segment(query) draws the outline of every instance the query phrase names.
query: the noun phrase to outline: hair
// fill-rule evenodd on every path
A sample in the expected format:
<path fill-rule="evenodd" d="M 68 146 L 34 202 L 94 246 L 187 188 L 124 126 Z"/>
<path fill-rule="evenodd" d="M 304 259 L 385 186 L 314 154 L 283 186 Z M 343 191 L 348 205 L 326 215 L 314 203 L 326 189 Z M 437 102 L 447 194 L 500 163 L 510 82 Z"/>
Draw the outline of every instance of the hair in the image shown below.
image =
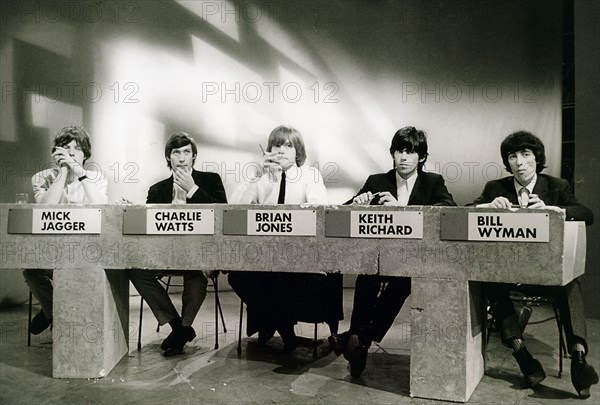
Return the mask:
<path fill-rule="evenodd" d="M 83 163 L 91 157 L 91 144 L 88 133 L 80 126 L 66 126 L 59 131 L 56 135 L 53 141 L 55 147 L 64 147 L 74 140 L 84 153 L 84 158 Z"/>
<path fill-rule="evenodd" d="M 506 170 L 510 173 L 512 173 L 508 159 L 509 154 L 529 149 L 534 153 L 536 162 L 536 173 L 540 173 L 545 168 L 546 158 L 544 145 L 540 139 L 531 133 L 526 131 L 517 131 L 507 136 L 502 142 L 500 148 L 502 159 Z"/>
<path fill-rule="evenodd" d="M 267 152 L 271 152 L 272 147 L 278 147 L 284 144 L 287 140 L 291 141 L 296 151 L 296 162 L 297 166 L 302 166 L 306 160 L 306 154 L 304 142 L 301 133 L 293 127 L 284 125 L 280 125 L 272 130 L 269 136 L 268 141 Z"/>
<path fill-rule="evenodd" d="M 179 131 L 171 134 L 165 145 L 165 158 L 167 162 L 167 166 L 172 169 L 170 158 L 171 153 L 173 149 L 177 149 L 191 144 L 193 154 L 192 161 L 192 165 L 194 165 L 197 154 L 197 148 L 195 140 L 191 136 L 185 132 Z"/>
<path fill-rule="evenodd" d="M 412 126 L 408 126 L 400 129 L 393 136 L 389 151 L 392 157 L 396 151 L 400 152 L 405 150 L 409 153 L 417 153 L 419 157 L 419 160 L 424 159 L 418 163 L 418 171 L 422 171 L 424 165 L 428 156 L 428 148 L 426 135 L 423 130 L 419 130 Z"/>

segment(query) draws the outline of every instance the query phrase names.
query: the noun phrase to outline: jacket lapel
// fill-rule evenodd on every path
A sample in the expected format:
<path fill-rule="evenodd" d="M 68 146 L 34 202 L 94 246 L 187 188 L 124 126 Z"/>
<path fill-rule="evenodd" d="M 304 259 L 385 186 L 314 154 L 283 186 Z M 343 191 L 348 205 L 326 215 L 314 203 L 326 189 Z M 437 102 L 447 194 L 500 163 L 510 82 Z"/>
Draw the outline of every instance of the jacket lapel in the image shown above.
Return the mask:
<path fill-rule="evenodd" d="M 380 190 L 383 191 L 389 191 L 397 200 L 397 186 L 396 173 L 394 169 L 391 169 L 387 174 L 388 182 L 387 186 L 387 190 Z"/>
<path fill-rule="evenodd" d="M 422 205 L 418 203 L 421 196 L 421 189 L 423 188 L 424 176 L 422 172 L 417 174 L 417 178 L 416 180 L 408 201 L 408 205 Z"/>
<path fill-rule="evenodd" d="M 533 193 L 538 195 L 539 198 L 547 204 L 551 205 L 553 203 L 550 194 L 546 177 L 542 176 L 538 174 L 535 186 L 534 185 Z"/>

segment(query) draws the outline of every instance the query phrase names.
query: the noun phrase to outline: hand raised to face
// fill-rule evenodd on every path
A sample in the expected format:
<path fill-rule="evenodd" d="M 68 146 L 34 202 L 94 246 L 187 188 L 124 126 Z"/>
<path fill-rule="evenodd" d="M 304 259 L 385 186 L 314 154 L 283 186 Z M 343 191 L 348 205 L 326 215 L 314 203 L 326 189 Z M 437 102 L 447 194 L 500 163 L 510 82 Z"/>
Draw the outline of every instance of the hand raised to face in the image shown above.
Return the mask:
<path fill-rule="evenodd" d="M 194 180 L 192 176 L 192 170 L 190 169 L 188 170 L 180 167 L 176 167 L 173 172 L 173 177 L 174 183 L 183 189 L 187 193 L 192 189 L 195 184 Z"/>

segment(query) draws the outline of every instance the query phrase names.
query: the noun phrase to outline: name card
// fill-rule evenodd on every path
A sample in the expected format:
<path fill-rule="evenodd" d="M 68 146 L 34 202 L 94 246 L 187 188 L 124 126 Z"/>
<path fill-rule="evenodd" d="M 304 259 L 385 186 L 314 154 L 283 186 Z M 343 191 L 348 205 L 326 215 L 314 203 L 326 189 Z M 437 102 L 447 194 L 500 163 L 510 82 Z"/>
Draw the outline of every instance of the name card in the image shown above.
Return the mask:
<path fill-rule="evenodd" d="M 326 211 L 325 236 L 330 237 L 368 238 L 387 239 L 423 239 L 423 213 L 419 211 L 331 211 Z"/>
<path fill-rule="evenodd" d="M 475 241 L 495 241 L 518 242 L 549 242 L 549 214 L 535 213 L 468 213 L 468 214 L 468 240 Z"/>
<path fill-rule="evenodd" d="M 271 236 L 316 236 L 316 210 L 225 210 L 223 215 L 223 234 L 228 235 L 248 235 Z"/>
<path fill-rule="evenodd" d="M 9 220 L 12 213 L 13 219 L 12 224 L 9 228 L 10 233 L 52 234 L 101 234 L 101 209 L 73 208 L 59 208 L 39 209 L 35 209 L 17 210 L 12 210 L 9 214 Z"/>
<path fill-rule="evenodd" d="M 365 211 L 351 211 L 351 237 L 356 238 L 388 238 L 411 239 L 423 239 L 423 216 L 421 212 L 412 212 L 408 211 L 396 212 L 385 211 L 387 212 L 375 211 L 371 212 Z"/>
<path fill-rule="evenodd" d="M 549 215 L 544 213 L 512 212 L 448 212 L 441 215 L 441 240 L 482 241 L 515 242 L 549 242 Z"/>
<path fill-rule="evenodd" d="M 186 209 L 174 208 L 154 209 L 126 209 L 124 215 L 123 234 L 169 235 L 213 235 L 215 218 L 213 209 Z"/>
<path fill-rule="evenodd" d="M 316 212 L 312 210 L 248 210 L 247 222 L 248 226 L 248 235 L 266 235 L 289 236 L 316 236 Z"/>

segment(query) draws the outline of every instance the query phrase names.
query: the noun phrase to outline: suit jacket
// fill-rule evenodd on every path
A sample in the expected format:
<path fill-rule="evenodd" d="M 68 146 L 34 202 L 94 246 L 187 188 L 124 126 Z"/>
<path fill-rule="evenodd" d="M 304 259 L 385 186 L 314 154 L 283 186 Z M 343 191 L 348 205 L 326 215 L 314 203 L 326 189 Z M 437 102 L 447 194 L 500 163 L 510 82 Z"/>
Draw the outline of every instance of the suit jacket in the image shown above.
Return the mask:
<path fill-rule="evenodd" d="M 205 203 L 227 203 L 226 194 L 219 173 L 204 172 L 193 170 L 191 174 L 198 189 L 191 198 L 187 198 L 186 202 L 191 204 L 194 203 L 200 204 Z M 173 176 L 172 176 L 151 186 L 149 190 L 146 203 L 171 203 L 173 199 Z"/>
<path fill-rule="evenodd" d="M 452 196 L 448 191 L 444 183 L 443 177 L 437 174 L 419 171 L 418 176 L 408 201 L 408 205 L 426 205 L 449 206 L 456 206 Z M 397 190 L 396 171 L 393 169 L 385 173 L 370 175 L 364 185 L 356 195 L 344 204 L 350 204 L 355 197 L 369 191 L 373 193 L 385 191 L 389 191 L 397 199 Z"/>
<path fill-rule="evenodd" d="M 566 180 L 543 174 L 538 174 L 533 193 L 538 195 L 541 200 L 547 205 L 557 206 L 566 209 L 566 220 L 573 220 L 584 221 L 588 225 L 593 224 L 593 213 L 579 202 L 572 193 Z M 483 204 L 492 202 L 495 198 L 500 196 L 505 197 L 513 204 L 519 204 L 512 175 L 501 179 L 487 182 L 482 193 L 471 205 Z"/>

